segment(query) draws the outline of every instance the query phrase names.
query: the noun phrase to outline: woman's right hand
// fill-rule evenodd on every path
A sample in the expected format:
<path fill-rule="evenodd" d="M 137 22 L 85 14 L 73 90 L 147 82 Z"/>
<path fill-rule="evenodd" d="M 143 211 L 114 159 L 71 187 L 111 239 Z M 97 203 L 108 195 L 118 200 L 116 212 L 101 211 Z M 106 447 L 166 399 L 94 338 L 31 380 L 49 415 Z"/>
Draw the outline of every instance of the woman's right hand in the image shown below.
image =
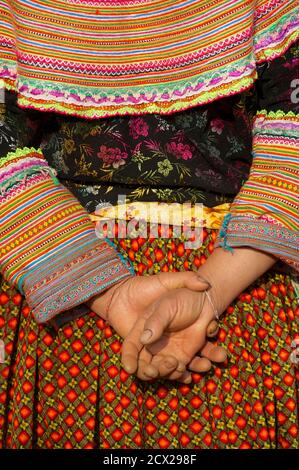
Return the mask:
<path fill-rule="evenodd" d="M 215 313 L 211 303 L 204 292 L 195 292 L 185 288 L 180 288 L 166 293 L 150 304 L 146 312 L 136 323 L 124 340 L 122 351 L 123 363 L 126 364 L 127 357 L 131 357 L 135 353 L 131 344 L 135 344 L 136 360 L 139 341 L 146 346 L 147 353 L 151 359 L 149 363 L 139 360 L 139 373 L 150 376 L 154 378 L 161 377 L 173 380 L 181 379 L 181 371 L 184 371 L 184 383 L 191 382 L 192 375 L 190 371 L 197 372 L 207 372 L 212 366 L 212 362 L 219 363 L 224 362 L 226 358 L 226 351 L 221 347 L 207 341 L 207 336 L 215 336 L 218 331 L 218 325 L 215 319 Z M 165 359 L 172 356 L 179 360 L 179 365 L 175 371 L 170 374 L 165 371 Z"/>
<path fill-rule="evenodd" d="M 134 339 L 127 341 L 125 351 L 122 358 L 125 369 L 130 373 L 136 373 L 138 377 L 144 380 L 150 380 L 153 376 L 144 374 L 145 367 L 150 374 L 151 370 L 150 364 L 151 356 L 143 347 L 140 338 L 146 319 L 151 313 L 149 306 L 163 295 L 171 293 L 179 289 L 189 289 L 193 294 L 194 308 L 189 310 L 189 318 L 185 320 L 192 324 L 195 318 L 195 310 L 197 316 L 203 305 L 204 297 L 201 293 L 210 287 L 208 282 L 190 270 L 189 272 L 161 273 L 149 276 L 138 276 L 129 278 L 115 285 L 99 296 L 95 297 L 88 302 L 90 308 L 109 323 L 122 338 L 126 338 L 134 330 Z M 185 366 L 179 357 L 170 354 L 165 356 L 162 367 L 163 373 L 166 376 L 177 370 L 179 370 L 178 379 L 184 381 Z M 152 375 L 156 369 L 152 367 Z"/>

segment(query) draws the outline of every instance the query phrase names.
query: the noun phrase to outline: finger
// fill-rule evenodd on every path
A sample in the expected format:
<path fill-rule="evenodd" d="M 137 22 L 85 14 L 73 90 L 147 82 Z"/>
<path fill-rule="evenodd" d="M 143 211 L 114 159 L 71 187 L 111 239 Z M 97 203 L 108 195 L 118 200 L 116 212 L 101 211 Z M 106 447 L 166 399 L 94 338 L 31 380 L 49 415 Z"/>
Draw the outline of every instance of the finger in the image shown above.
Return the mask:
<path fill-rule="evenodd" d="M 138 362 L 138 366 L 136 374 L 136 376 L 140 379 L 144 381 L 148 381 L 156 378 L 159 376 L 159 372 L 158 368 L 153 365 L 152 364 L 152 360 L 153 358 L 149 351 L 148 351 L 144 348 L 143 348 L 139 355 Z"/>
<path fill-rule="evenodd" d="M 209 324 L 207 328 L 207 336 L 211 338 L 215 337 L 218 333 L 219 329 L 219 326 L 216 320 L 212 320 Z"/>
<path fill-rule="evenodd" d="M 137 376 L 143 380 L 147 380 L 152 379 L 159 377 L 159 373 L 158 368 L 157 368 L 150 364 L 142 360 L 140 360 L 138 364 L 137 375 Z"/>
<path fill-rule="evenodd" d="M 158 354 L 154 357 L 145 347 L 142 351 L 139 362 L 139 369 L 138 367 L 139 372 L 147 376 L 154 378 L 158 376 L 165 376 L 170 374 L 178 368 L 182 367 L 174 356 L 169 355 L 165 356 L 162 354 Z M 148 355 L 145 360 L 143 352 L 146 351 Z M 184 372 L 185 368 L 184 366 L 182 372 Z M 147 358 L 150 357 L 150 360 Z"/>
<path fill-rule="evenodd" d="M 184 370 L 186 371 L 182 374 L 176 376 L 176 377 L 171 374 L 170 376 L 166 377 L 165 378 L 165 379 L 170 380 L 174 380 L 180 382 L 180 383 L 189 384 L 192 382 L 192 375 L 190 371 Z"/>
<path fill-rule="evenodd" d="M 184 365 L 184 369 L 177 369 L 166 377 L 165 377 L 167 380 L 180 381 L 190 374 L 190 372 L 186 371 L 186 369 Z"/>
<path fill-rule="evenodd" d="M 128 373 L 132 374 L 136 372 L 138 365 L 138 360 L 139 354 L 143 347 L 143 345 L 140 341 L 140 335 L 143 328 L 144 321 L 140 318 L 134 325 L 131 330 L 126 337 L 122 345 L 121 358 L 122 364 L 124 368 Z"/>
<path fill-rule="evenodd" d="M 160 273 L 156 274 L 160 282 L 168 289 L 184 288 L 185 287 L 195 291 L 203 291 L 212 287 L 208 280 L 201 276 L 197 273 L 192 271 L 188 271 L 186 272 L 176 272 Z"/>
<path fill-rule="evenodd" d="M 212 365 L 210 360 L 204 357 L 200 357 L 196 356 L 196 357 L 192 359 L 192 360 L 188 365 L 188 369 L 194 372 L 201 373 L 207 372 L 211 369 Z"/>
<path fill-rule="evenodd" d="M 159 375 L 158 370 L 154 368 L 150 368 L 152 367 L 146 362 L 142 360 L 140 360 L 138 364 L 138 370 L 137 368 L 136 376 L 140 379 L 144 381 L 148 381 L 157 378 Z"/>
<path fill-rule="evenodd" d="M 185 365 L 181 362 L 174 358 L 176 362 L 176 365 L 172 359 L 172 364 L 173 366 L 171 371 L 169 366 L 170 362 L 171 356 L 168 356 L 164 361 L 160 362 L 159 371 L 160 378 L 161 377 L 166 377 L 171 380 L 176 380 L 178 379 L 185 373 L 186 369 Z"/>
<path fill-rule="evenodd" d="M 158 369 L 159 373 L 159 377 L 164 377 L 169 375 L 174 372 L 177 368 L 181 369 L 182 367 L 178 360 L 173 356 L 169 355 L 165 356 L 161 354 L 157 354 L 157 356 L 154 356 L 152 360 L 151 364 Z M 184 366 L 181 374 L 184 372 L 185 368 Z"/>
<path fill-rule="evenodd" d="M 213 362 L 220 363 L 224 362 L 225 361 L 227 357 L 227 353 L 225 349 L 223 347 L 214 345 L 214 344 L 208 341 L 207 341 L 203 348 L 202 348 L 200 352 L 202 356 L 208 359 Z"/>
<path fill-rule="evenodd" d="M 192 381 L 192 374 L 188 371 L 186 371 L 178 381 L 185 384 L 190 384 Z"/>

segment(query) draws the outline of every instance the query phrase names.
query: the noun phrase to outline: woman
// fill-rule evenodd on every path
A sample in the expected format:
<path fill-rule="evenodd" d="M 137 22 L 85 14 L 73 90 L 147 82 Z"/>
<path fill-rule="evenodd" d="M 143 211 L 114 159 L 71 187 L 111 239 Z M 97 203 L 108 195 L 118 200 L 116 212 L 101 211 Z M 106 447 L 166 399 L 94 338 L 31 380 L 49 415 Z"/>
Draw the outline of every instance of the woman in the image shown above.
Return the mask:
<path fill-rule="evenodd" d="M 296 339 L 298 311 L 291 274 L 273 270 L 260 277 L 278 259 L 298 267 L 298 207 L 295 164 L 298 133 L 298 105 L 292 99 L 291 84 L 297 77 L 298 2 L 283 1 L 235 2 L 190 2 L 137 2 L 122 7 L 105 1 L 95 5 L 84 2 L 51 2 L 4 2 L 2 74 L 7 88 L 17 91 L 19 107 L 6 106 L 4 128 L 10 123 L 20 135 L 16 146 L 33 145 L 40 148 L 49 164 L 57 170 L 57 176 L 92 213 L 98 203 L 116 202 L 116 194 L 126 194 L 129 201 L 204 202 L 206 223 L 203 247 L 185 250 L 184 237 L 113 239 L 124 257 L 120 260 L 112 245 L 95 242 L 91 237 L 92 228 L 82 209 L 57 183 L 40 152 L 27 149 L 3 159 L 2 172 L 5 221 L 0 230 L 12 238 L 16 222 L 27 215 L 24 200 L 43 235 L 30 234 L 32 250 L 38 245 L 42 254 L 34 258 L 27 246 L 20 260 L 14 247 L 3 254 L 1 265 L 7 281 L 3 283 L 3 339 L 10 354 L 3 372 L 2 419 L 3 447 L 150 447 L 241 447 L 297 447 L 296 369 L 290 359 L 292 341 Z M 193 375 L 191 384 L 177 385 L 170 381 L 143 383 L 124 371 L 120 364 L 120 339 L 104 321 L 107 314 L 114 328 L 121 328 L 120 309 L 124 296 L 112 295 L 108 285 L 130 284 L 128 256 L 139 275 L 170 270 L 198 270 L 211 282 L 211 303 L 204 302 L 205 324 L 200 327 L 201 339 L 210 320 L 208 310 L 222 311 L 244 287 L 256 280 L 229 308 L 221 323 L 219 342 L 229 350 L 229 362 L 205 375 Z M 140 363 L 140 374 L 158 375 L 190 381 L 185 357 L 165 371 L 158 354 L 151 360 L 143 349 L 145 365 Z M 221 247 L 213 252 L 220 217 L 229 206 L 220 206 L 236 199 L 220 233 L 220 245 L 234 250 L 231 266 L 226 263 L 227 252 Z M 55 193 L 55 210 L 66 204 L 51 225 L 42 226 Z M 88 299 L 93 310 L 99 308 L 103 321 L 79 306 Z M 44 204 L 38 212 L 30 211 L 40 188 Z M 34 311 L 34 319 L 27 305 L 11 284 L 21 287 Z M 247 183 L 251 160 L 251 128 L 254 114 L 254 159 Z M 55 319 L 56 335 L 34 320 L 45 323 Z M 174 297 L 188 303 L 185 290 L 175 289 Z M 53 113 L 45 114 L 20 111 L 20 106 Z M 13 191 L 21 176 L 25 178 L 21 193 Z M 220 286 L 226 281 L 227 294 L 219 299 Z M 31 132 L 20 132 L 20 124 L 31 127 Z M 160 298 L 150 300 L 164 304 L 163 291 Z M 25 219 L 20 234 L 27 233 Z M 50 259 L 44 242 L 53 251 Z M 185 280 L 184 286 L 197 289 Z"/>

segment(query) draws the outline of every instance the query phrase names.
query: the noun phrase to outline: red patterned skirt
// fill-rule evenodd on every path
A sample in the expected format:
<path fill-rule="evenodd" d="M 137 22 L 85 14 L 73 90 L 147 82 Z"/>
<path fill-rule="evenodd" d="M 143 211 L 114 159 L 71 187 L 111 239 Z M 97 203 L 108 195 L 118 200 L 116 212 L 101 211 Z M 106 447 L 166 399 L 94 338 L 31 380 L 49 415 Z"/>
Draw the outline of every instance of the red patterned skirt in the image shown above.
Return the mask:
<path fill-rule="evenodd" d="M 262 277 L 236 300 L 222 317 L 218 342 L 228 350 L 228 360 L 220 367 L 215 367 L 205 375 L 194 374 L 191 386 L 163 380 L 145 383 L 128 374 L 122 369 L 120 359 L 121 340 L 107 324 L 92 312 L 74 320 L 55 333 L 49 327 L 37 325 L 23 297 L 2 280 L 0 284 L 0 344 L 5 347 L 4 363 L 0 364 L 0 447 L 5 448 L 191 448 L 298 448 L 298 395 L 299 373 L 294 346 L 299 339 L 299 310 L 291 277 L 272 270 Z M 122 253 L 133 260 L 138 276 L 160 271 L 197 270 L 213 250 L 216 230 L 207 230 L 202 248 L 185 251 L 181 240 L 160 238 L 141 244 L 138 239 L 114 240 Z"/>

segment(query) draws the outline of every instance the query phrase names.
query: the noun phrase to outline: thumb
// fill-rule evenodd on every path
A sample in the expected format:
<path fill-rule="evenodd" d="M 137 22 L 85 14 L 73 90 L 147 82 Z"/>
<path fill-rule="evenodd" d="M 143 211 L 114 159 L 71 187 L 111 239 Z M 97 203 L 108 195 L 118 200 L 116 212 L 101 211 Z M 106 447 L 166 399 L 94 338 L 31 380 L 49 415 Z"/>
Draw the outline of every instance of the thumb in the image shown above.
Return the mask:
<path fill-rule="evenodd" d="M 164 287 L 169 290 L 173 289 L 182 288 L 188 288 L 195 291 L 203 291 L 211 288 L 211 285 L 208 280 L 201 276 L 197 272 L 191 271 L 185 272 L 175 272 L 161 273 L 155 274 Z"/>
<path fill-rule="evenodd" d="M 175 315 L 175 310 L 169 307 L 171 306 L 166 304 L 167 308 L 163 309 L 163 305 L 159 305 L 154 311 L 154 304 L 150 308 L 154 312 L 147 319 L 144 324 L 143 332 L 140 337 L 140 341 L 143 345 L 152 343 L 158 340 L 168 328 L 172 321 Z"/>

